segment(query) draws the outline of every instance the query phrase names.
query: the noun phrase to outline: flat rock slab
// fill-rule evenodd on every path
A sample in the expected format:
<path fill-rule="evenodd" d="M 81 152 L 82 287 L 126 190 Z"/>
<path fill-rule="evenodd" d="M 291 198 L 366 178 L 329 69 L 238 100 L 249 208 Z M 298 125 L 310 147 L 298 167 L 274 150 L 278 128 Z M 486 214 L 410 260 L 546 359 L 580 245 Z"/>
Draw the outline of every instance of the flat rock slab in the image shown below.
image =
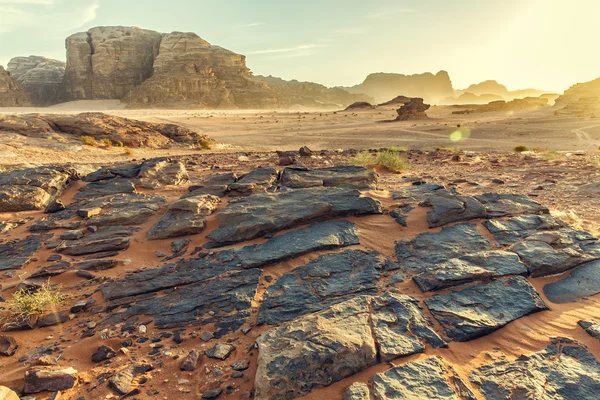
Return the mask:
<path fill-rule="evenodd" d="M 520 194 L 500 193 L 487 193 L 473 197 L 485 206 L 487 217 L 499 217 L 514 216 L 526 214 L 534 215 L 541 214 L 549 214 L 549 209 L 546 207 L 530 199 L 528 196 Z"/>
<path fill-rule="evenodd" d="M 482 234 L 477 231 L 476 225 L 472 224 L 460 224 L 443 228 L 440 232 L 432 233 L 423 233 L 417 236 L 412 241 L 400 241 L 396 243 L 396 253 L 399 263 L 407 269 L 414 272 L 423 272 L 434 268 L 438 264 L 453 258 L 457 258 L 469 254 L 489 250 L 491 250 L 491 244 Z"/>
<path fill-rule="evenodd" d="M 583 265 L 572 271 L 567 275 L 556 282 L 545 285 L 543 290 L 545 295 L 551 303 L 561 304 L 574 302 L 579 299 L 600 293 L 600 260 Z"/>
<path fill-rule="evenodd" d="M 50 235 L 46 234 L 33 234 L 21 239 L 16 239 L 8 241 L 0 241 L 0 271 L 20 269 L 29 264 L 31 258 L 42 246 L 43 241 L 50 238 Z"/>
<path fill-rule="evenodd" d="M 204 230 L 206 221 L 206 216 L 212 214 L 217 207 L 220 201 L 219 196 L 207 195 L 201 195 L 194 197 L 190 197 L 176 201 L 169 205 L 167 212 L 161 218 L 157 223 L 153 225 L 146 235 L 147 239 L 152 240 L 165 239 L 197 234 Z"/>
<path fill-rule="evenodd" d="M 459 375 L 450 367 L 446 365 L 441 357 L 431 357 L 421 361 L 411 362 L 376 375 L 371 380 L 373 397 L 377 400 L 476 400 L 476 398 Z"/>
<path fill-rule="evenodd" d="M 548 308 L 530 283 L 524 277 L 516 276 L 517 277 L 504 278 L 488 283 L 468 288 L 448 294 L 435 295 L 424 301 L 433 315 L 440 323 L 450 339 L 461 342 L 475 339 L 491 333 L 501 328 L 510 322 L 525 316 Z"/>
<path fill-rule="evenodd" d="M 88 185 L 84 186 L 74 195 L 74 199 L 95 199 L 95 198 L 123 193 L 135 193 L 136 191 L 135 187 L 131 180 L 124 178 L 115 178 L 89 183 Z"/>
<path fill-rule="evenodd" d="M 188 184 L 190 180 L 188 173 L 185 166 L 182 162 L 163 158 L 145 161 L 140 167 L 140 172 L 138 173 L 136 182 L 140 187 L 154 189 L 170 185 L 178 186 Z"/>
<path fill-rule="evenodd" d="M 580 320 L 579 322 L 578 320 L 578 325 L 582 327 L 589 335 L 599 340 L 600 340 L 600 322 L 592 321 Z"/>
<path fill-rule="evenodd" d="M 359 372 L 377 363 L 377 352 L 369 322 L 369 306 L 367 297 L 358 297 L 316 314 L 303 317 L 272 329 L 258 337 L 256 341 L 259 347 L 258 366 L 255 380 L 256 398 L 282 400 L 304 396 L 317 388 L 326 386 Z"/>
<path fill-rule="evenodd" d="M 69 389 L 75 386 L 77 382 L 77 372 L 74 368 L 58 367 L 32 367 L 25 372 L 25 377 L 24 392 L 28 394 L 38 393 L 47 391 L 50 392 L 55 392 Z"/>
<path fill-rule="evenodd" d="M 101 209 L 100 213 L 85 220 L 85 224 L 89 226 L 119 226 L 138 225 L 143 224 L 157 212 L 166 201 L 165 197 L 133 193 L 112 195 L 71 204 L 67 207 L 68 211 L 75 212 L 79 214 L 81 210 L 86 210 Z"/>
<path fill-rule="evenodd" d="M 260 168 L 260 167 L 245 175 L 241 176 L 237 181 L 229 185 L 229 196 L 246 196 L 255 193 L 261 193 L 274 190 L 277 184 L 279 173 L 275 168 Z"/>
<path fill-rule="evenodd" d="M 540 231 L 555 230 L 565 227 L 565 223 L 549 215 L 523 215 L 504 220 L 493 220 L 484 221 L 483 224 L 490 232 L 500 246 L 509 246 L 514 244 L 522 239 L 532 235 Z"/>
<path fill-rule="evenodd" d="M 459 222 L 483 218 L 487 216 L 485 206 L 473 197 L 460 195 L 446 190 L 436 190 L 420 204 L 425 207 L 431 207 L 426 216 L 429 228 L 440 227 L 455 222 Z"/>
<path fill-rule="evenodd" d="M 263 302 L 259 311 L 258 324 L 275 324 L 287 321 L 305 314 L 321 310 L 330 306 L 361 294 L 376 294 L 381 271 L 384 267 L 385 262 L 379 253 L 372 251 L 368 252 L 359 250 L 347 250 L 340 253 L 328 254 L 323 255 L 303 266 L 298 267 L 280 278 L 266 290 Z"/>
<path fill-rule="evenodd" d="M 96 232 L 88 234 L 81 239 L 77 240 L 63 241 L 55 248 L 56 252 L 67 255 L 71 255 L 75 256 L 91 254 L 109 251 L 120 251 L 128 248 L 131 240 L 130 236 L 138 230 L 135 228 L 128 228 L 116 226 L 111 226 L 100 229 Z"/>
<path fill-rule="evenodd" d="M 255 238 L 271 233 L 309 223 L 342 217 L 378 214 L 382 212 L 381 204 L 376 200 L 366 197 L 361 197 L 360 191 L 353 189 L 327 188 L 312 188 L 310 189 L 296 190 L 277 193 L 268 193 L 249 196 L 230 203 L 216 215 L 220 223 L 218 228 L 211 232 L 207 237 L 214 241 L 213 246 L 221 246 Z"/>
<path fill-rule="evenodd" d="M 410 186 L 410 187 L 393 192 L 392 196 L 394 200 L 402 200 L 402 206 L 415 205 L 422 202 L 432 194 L 436 192 L 441 190 L 443 192 L 446 188 L 442 185 L 435 183 L 422 183 L 424 184 Z"/>
<path fill-rule="evenodd" d="M 600 243 L 597 238 L 586 232 L 567 228 L 563 228 L 556 231 L 539 232 L 528 237 L 510 248 L 514 252 L 518 254 L 523 262 L 527 265 L 530 276 L 537 277 L 561 273 L 576 267 L 582 264 L 600 259 Z"/>
<path fill-rule="evenodd" d="M 281 186 L 293 189 L 299 188 L 322 187 L 344 187 L 360 189 L 376 189 L 377 186 L 378 174 L 373 170 L 358 166 L 343 166 L 318 169 L 313 169 L 298 167 L 284 169 L 281 179 Z"/>
<path fill-rule="evenodd" d="M 250 315 L 250 311 L 262 273 L 261 269 L 250 269 L 218 276 L 211 280 L 198 282 L 182 287 L 178 287 L 158 296 L 146 299 L 132 299 L 136 303 L 125 309 L 115 311 L 108 315 L 102 323 L 112 325 L 139 315 L 153 316 L 155 325 L 159 329 L 210 324 L 214 324 L 214 336 L 219 337 L 237 330 L 244 324 Z"/>
<path fill-rule="evenodd" d="M 551 343 L 546 349 L 528 356 L 522 356 L 513 361 L 501 361 L 478 368 L 468 377 L 479 389 L 486 400 L 517 399 L 587 400 L 596 400 L 600 391 L 600 364 L 585 346 L 571 339 L 565 338 L 554 338 Z"/>
<path fill-rule="evenodd" d="M 512 252 L 497 250 L 491 250 L 472 254 L 448 260 L 437 265 L 433 268 L 412 277 L 414 281 L 423 292 L 439 290 L 472 282 L 481 281 L 489 281 L 495 278 L 512 275 L 527 275 L 528 271 L 526 266 L 521 262 L 517 254 Z"/>
<path fill-rule="evenodd" d="M 231 264 L 243 268 L 256 268 L 274 264 L 314 251 L 334 249 L 359 244 L 356 225 L 344 220 L 318 223 L 305 228 L 275 236 L 264 243 L 244 247 L 238 250 L 226 250 L 215 253 L 214 257 L 222 262 Z"/>

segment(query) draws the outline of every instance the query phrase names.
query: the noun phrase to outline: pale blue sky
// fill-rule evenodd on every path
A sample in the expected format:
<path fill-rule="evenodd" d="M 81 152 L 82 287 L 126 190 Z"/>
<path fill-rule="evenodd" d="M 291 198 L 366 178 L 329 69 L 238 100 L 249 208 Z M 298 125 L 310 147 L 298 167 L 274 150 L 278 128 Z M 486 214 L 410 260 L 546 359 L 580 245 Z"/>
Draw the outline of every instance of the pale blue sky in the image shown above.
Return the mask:
<path fill-rule="evenodd" d="M 65 60 L 64 40 L 69 34 L 101 25 L 127 25 L 162 31 L 193 31 L 210 42 L 246 55 L 248 65 L 254 73 L 319 82 L 329 86 L 358 84 L 371 72 L 393 72 L 409 74 L 447 69 L 456 89 L 488 79 L 495 79 L 513 89 L 532 87 L 560 92 L 575 83 L 600 77 L 600 53 L 598 49 L 600 0 L 304 0 L 300 1 L 264 0 L 0 0 L 0 65 L 4 65 L 14 56 L 36 54 Z"/>

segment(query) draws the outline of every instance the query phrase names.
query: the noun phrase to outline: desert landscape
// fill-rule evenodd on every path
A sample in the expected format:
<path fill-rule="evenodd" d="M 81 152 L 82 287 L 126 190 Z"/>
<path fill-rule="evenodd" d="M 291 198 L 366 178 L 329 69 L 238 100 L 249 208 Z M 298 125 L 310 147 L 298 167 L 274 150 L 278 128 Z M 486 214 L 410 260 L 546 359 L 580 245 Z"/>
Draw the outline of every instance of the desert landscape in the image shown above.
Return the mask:
<path fill-rule="evenodd" d="M 209 42 L 194 32 L 165 32 L 128 26 L 92 26 L 93 17 L 80 32 L 65 35 L 64 59 L 13 54 L 0 72 L 0 400 L 37 399 L 122 399 L 569 400 L 600 400 L 600 82 L 600 78 L 580 82 L 577 74 L 563 90 L 516 89 L 490 79 L 457 84 L 451 71 L 412 73 L 371 71 L 361 82 L 330 85 L 251 72 L 251 59 L 297 52 L 303 57 L 324 44 L 250 51 L 246 56 Z M 19 4 L 9 1 L 0 10 L 14 16 L 32 9 L 54 11 L 62 2 Z M 383 21 L 388 14 L 372 13 L 364 18 Z M 288 57 L 272 58 L 273 65 L 284 65 Z M 396 8 L 396 16 L 414 12 Z M 289 76 L 283 67 L 271 71 Z M 262 23 L 239 25 L 255 29 Z M 11 36 L 7 27 L 0 38 Z"/>

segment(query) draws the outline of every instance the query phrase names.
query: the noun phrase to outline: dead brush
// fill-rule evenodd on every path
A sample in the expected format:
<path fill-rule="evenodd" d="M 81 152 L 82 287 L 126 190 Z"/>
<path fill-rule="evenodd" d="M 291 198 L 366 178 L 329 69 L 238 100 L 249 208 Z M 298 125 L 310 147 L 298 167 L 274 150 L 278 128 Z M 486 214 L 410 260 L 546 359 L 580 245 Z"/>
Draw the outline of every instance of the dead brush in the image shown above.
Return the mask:
<path fill-rule="evenodd" d="M 12 298 L 9 302 L 5 303 L 5 309 L 0 317 L 0 321 L 5 327 L 15 325 L 32 317 L 38 317 L 44 314 L 50 310 L 54 310 L 59 306 L 64 303 L 65 297 L 58 288 L 52 287 L 48 281 L 40 287 L 35 289 L 26 288 L 22 288 L 13 294 Z"/>

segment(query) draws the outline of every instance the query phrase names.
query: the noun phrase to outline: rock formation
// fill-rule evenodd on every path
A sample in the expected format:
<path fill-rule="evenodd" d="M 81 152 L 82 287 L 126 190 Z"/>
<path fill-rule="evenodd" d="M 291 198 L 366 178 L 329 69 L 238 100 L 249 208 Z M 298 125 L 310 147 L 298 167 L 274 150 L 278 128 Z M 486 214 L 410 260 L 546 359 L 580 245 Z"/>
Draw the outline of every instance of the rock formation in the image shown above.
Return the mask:
<path fill-rule="evenodd" d="M 0 107 L 30 106 L 30 101 L 29 97 L 20 84 L 0 65 Z"/>
<path fill-rule="evenodd" d="M 410 98 L 402 95 L 396 97 L 391 100 L 377 105 L 378 107 L 395 106 L 401 106 L 407 103 L 411 100 Z"/>
<path fill-rule="evenodd" d="M 424 100 L 421 98 L 412 98 L 409 102 L 405 104 L 397 110 L 398 116 L 395 120 L 400 121 L 419 119 L 425 119 L 429 117 L 424 112 L 430 108 L 430 104 L 424 104 Z"/>
<path fill-rule="evenodd" d="M 555 107 L 557 108 L 556 114 L 564 114 L 578 116 L 585 116 L 596 115 L 600 110 L 600 78 L 589 82 L 576 84 L 570 88 L 561 96 L 556 99 Z"/>
<path fill-rule="evenodd" d="M 280 105 L 285 108 L 297 106 L 328 108 L 341 108 L 357 102 L 373 102 L 371 97 L 361 93 L 351 94 L 347 91 L 340 88 L 328 88 L 320 84 L 309 82 L 300 82 L 295 80 L 287 81 L 276 77 L 268 76 L 257 76 L 256 79 L 265 82 L 270 88 L 274 90 L 278 97 Z"/>
<path fill-rule="evenodd" d="M 65 77 L 65 91 L 67 100 L 96 99 L 121 99 L 131 90 L 152 75 L 153 63 L 158 54 L 158 50 L 162 37 L 161 33 L 133 27 L 95 27 L 86 32 L 73 34 L 66 39 L 67 62 Z"/>
<path fill-rule="evenodd" d="M 355 102 L 348 106 L 344 111 L 361 110 L 369 110 L 375 108 L 371 103 L 365 102 Z"/>
<path fill-rule="evenodd" d="M 265 83 L 253 79 L 250 71 L 246 66 L 244 56 L 211 44 L 193 33 L 174 32 L 163 37 L 154 65 L 152 76 L 132 91 L 124 100 L 131 107 L 160 107 L 209 108 L 261 108 L 278 106 L 277 96 Z"/>
<path fill-rule="evenodd" d="M 408 75 L 388 73 L 377 73 L 369 75 L 363 83 L 346 89 L 351 93 L 364 93 L 374 98 L 379 103 L 385 102 L 396 97 L 400 93 L 410 97 L 421 97 L 430 103 L 436 103 L 450 96 L 454 96 L 454 91 L 447 71 L 441 71 L 434 75 L 430 73 L 412 75 Z"/>
<path fill-rule="evenodd" d="M 65 63 L 61 61 L 50 59 L 40 56 L 30 56 L 28 57 L 15 57 L 8 62 L 7 69 L 13 78 L 21 84 L 35 106 L 46 106 L 58 103 L 64 100 L 64 94 L 62 85 L 65 73 Z"/>

